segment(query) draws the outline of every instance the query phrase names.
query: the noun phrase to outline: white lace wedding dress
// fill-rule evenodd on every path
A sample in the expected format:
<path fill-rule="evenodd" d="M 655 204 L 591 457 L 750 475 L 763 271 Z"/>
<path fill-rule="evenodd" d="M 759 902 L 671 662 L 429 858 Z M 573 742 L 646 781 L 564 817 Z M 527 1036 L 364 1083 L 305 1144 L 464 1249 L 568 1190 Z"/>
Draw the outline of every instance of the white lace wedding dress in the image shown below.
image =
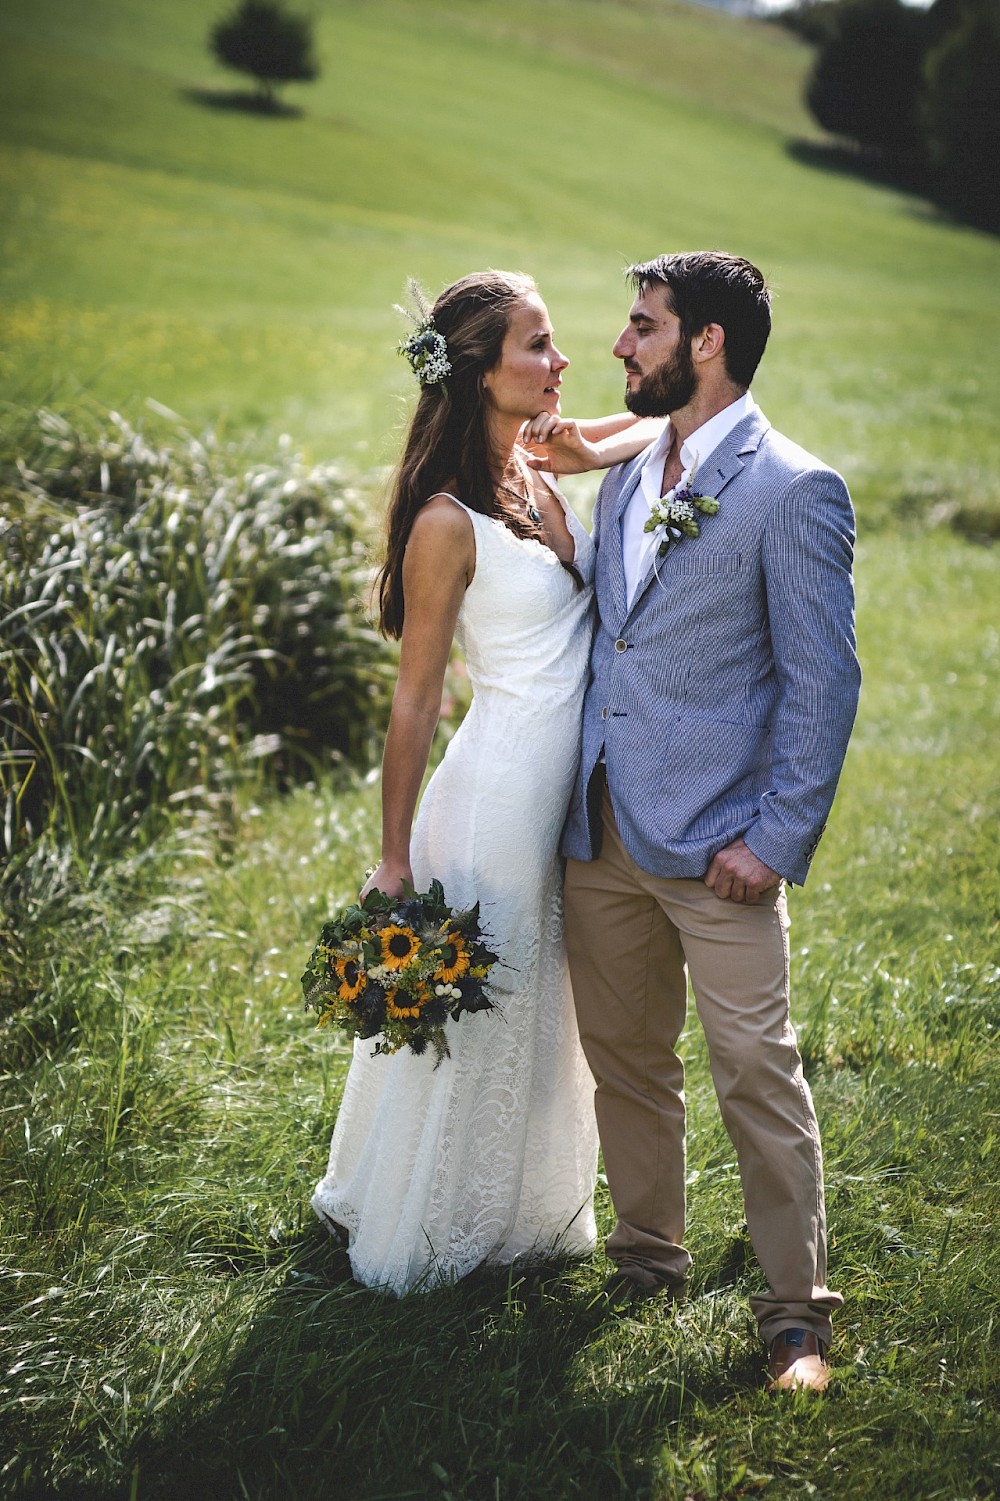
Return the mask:
<path fill-rule="evenodd" d="M 465 657 L 474 693 L 471 707 L 428 785 L 415 820 L 410 854 L 417 890 L 438 877 L 452 906 L 481 902 L 482 920 L 503 963 L 492 972 L 498 1011 L 468 1015 L 446 1025 L 451 1055 L 435 1071 L 433 1054 L 371 1057 L 373 1042 L 357 1042 L 331 1144 L 330 1164 L 311 1201 L 322 1221 L 348 1228 L 352 1268 L 358 1281 L 400 1294 L 456 1280 L 484 1261 L 506 1264 L 519 1257 L 589 1253 L 597 1240 L 592 1204 L 597 1154 L 592 1080 L 579 1044 L 564 950 L 560 870 L 557 843 L 575 773 L 590 643 L 593 546 L 584 528 L 566 506 L 582 588 L 547 547 L 471 510 L 477 565 L 460 611 L 456 637 Z"/>

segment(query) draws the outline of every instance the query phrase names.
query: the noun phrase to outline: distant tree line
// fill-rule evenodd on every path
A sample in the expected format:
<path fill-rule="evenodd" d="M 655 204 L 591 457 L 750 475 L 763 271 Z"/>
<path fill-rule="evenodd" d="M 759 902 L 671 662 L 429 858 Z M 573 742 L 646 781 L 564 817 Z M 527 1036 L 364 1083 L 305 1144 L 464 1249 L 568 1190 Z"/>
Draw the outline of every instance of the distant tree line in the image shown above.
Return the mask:
<path fill-rule="evenodd" d="M 812 43 L 817 53 L 806 86 L 806 102 L 817 122 L 894 176 L 987 227 L 1000 230 L 1000 0 L 937 0 L 926 10 L 894 0 L 801 0 L 798 6 L 779 17 L 782 23 Z"/>

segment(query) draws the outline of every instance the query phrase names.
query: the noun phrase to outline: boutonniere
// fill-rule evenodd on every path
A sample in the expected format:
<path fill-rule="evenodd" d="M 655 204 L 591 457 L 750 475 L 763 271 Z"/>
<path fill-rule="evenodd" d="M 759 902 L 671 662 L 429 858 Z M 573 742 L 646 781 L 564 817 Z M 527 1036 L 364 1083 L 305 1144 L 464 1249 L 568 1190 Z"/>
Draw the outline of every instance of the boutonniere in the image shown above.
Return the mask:
<path fill-rule="evenodd" d="M 693 488 L 694 471 L 691 478 L 669 498 L 665 497 L 651 507 L 650 516 L 644 526 L 644 533 L 662 531 L 656 556 L 660 558 L 665 556 L 673 544 L 685 537 L 697 538 L 700 534 L 698 515 L 716 515 L 720 509 L 720 503 L 717 498 L 696 493 Z"/>

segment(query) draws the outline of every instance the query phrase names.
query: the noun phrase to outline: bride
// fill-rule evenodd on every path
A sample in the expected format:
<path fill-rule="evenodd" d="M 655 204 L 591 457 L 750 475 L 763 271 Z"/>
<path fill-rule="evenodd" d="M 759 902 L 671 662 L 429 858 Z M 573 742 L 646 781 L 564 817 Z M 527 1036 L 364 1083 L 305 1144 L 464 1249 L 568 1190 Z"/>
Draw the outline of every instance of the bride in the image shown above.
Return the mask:
<path fill-rule="evenodd" d="M 372 1055 L 372 1042 L 356 1042 L 325 1174 L 311 1198 L 314 1210 L 333 1232 L 346 1229 L 355 1279 L 400 1295 L 458 1279 L 483 1262 L 590 1253 L 596 1238 L 592 1201 L 598 1157 L 592 1081 L 579 1044 L 563 945 L 561 875 L 556 851 L 579 754 L 580 717 L 589 659 L 594 545 L 549 476 L 532 468 L 521 435 L 558 432 L 561 376 L 569 361 L 556 348 L 546 307 L 528 276 L 490 271 L 465 277 L 444 291 L 404 347 L 422 387 L 395 482 L 379 591 L 381 629 L 401 641 L 399 672 L 383 759 L 381 860 L 368 884 L 392 896 L 439 878 L 452 908 L 480 902 L 484 926 L 501 961 L 493 972 L 494 1012 L 463 1017 L 448 1026 L 450 1054 L 437 1069 L 427 1054 Z M 444 674 L 454 639 L 464 654 L 473 690 L 472 705 L 414 813 L 440 708 Z M 626 416 L 569 426 L 590 442 L 622 434 L 602 462 L 630 456 L 643 446 Z"/>

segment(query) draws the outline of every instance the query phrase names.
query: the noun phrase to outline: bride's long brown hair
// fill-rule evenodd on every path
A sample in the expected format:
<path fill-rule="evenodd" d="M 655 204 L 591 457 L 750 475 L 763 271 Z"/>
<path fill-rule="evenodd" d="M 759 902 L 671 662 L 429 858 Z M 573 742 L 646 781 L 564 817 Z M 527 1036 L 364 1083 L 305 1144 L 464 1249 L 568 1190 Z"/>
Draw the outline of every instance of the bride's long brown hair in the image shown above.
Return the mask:
<path fill-rule="evenodd" d="M 532 536 L 537 531 L 504 494 L 500 458 L 491 451 L 487 421 L 489 394 L 482 385 L 482 376 L 496 367 L 515 307 L 537 288 L 528 275 L 491 270 L 466 276 L 444 290 L 433 306 L 434 327 L 445 338 L 451 372 L 442 382 L 423 387 L 409 427 L 388 510 L 385 561 L 378 575 L 379 627 L 386 637 L 400 638 L 404 615 L 402 574 L 405 549 L 416 515 L 432 496 L 444 489 L 454 490 L 465 505 L 485 515 L 500 518 L 519 535 Z"/>

